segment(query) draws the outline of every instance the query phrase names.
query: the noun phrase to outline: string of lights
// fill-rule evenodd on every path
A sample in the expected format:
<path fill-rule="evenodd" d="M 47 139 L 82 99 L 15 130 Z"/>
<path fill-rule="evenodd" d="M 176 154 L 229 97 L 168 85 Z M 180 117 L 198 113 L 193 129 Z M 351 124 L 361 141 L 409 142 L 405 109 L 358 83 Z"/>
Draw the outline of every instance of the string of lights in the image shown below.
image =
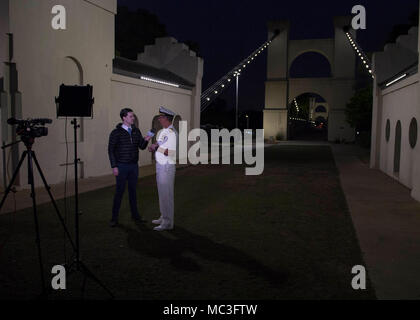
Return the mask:
<path fill-rule="evenodd" d="M 300 110 L 298 106 L 296 98 L 295 97 L 294 101 L 297 113 L 299 113 Z"/>
<path fill-rule="evenodd" d="M 300 110 L 299 106 L 298 105 L 296 97 L 293 101 L 297 112 L 296 115 L 297 117 Z M 301 121 L 307 121 L 307 120 L 299 118 L 293 117 L 289 117 L 290 120 Z"/>
<path fill-rule="evenodd" d="M 348 40 L 352 46 L 356 53 L 356 54 L 359 58 L 363 64 L 364 66 L 370 74 L 373 79 L 374 75 L 372 69 L 372 65 L 369 59 L 362 49 L 358 44 L 353 38 L 349 31 L 349 27 L 346 27 L 343 29 L 346 35 Z"/>
<path fill-rule="evenodd" d="M 236 77 L 239 77 L 242 72 L 244 72 L 248 65 L 254 61 L 263 51 L 267 49 L 273 40 L 278 34 L 278 32 L 273 35 L 271 39 L 265 42 L 248 56 L 233 68 L 225 75 L 207 89 L 201 94 L 201 112 L 205 111 L 205 110 L 214 100 L 217 97 L 231 84 Z"/>

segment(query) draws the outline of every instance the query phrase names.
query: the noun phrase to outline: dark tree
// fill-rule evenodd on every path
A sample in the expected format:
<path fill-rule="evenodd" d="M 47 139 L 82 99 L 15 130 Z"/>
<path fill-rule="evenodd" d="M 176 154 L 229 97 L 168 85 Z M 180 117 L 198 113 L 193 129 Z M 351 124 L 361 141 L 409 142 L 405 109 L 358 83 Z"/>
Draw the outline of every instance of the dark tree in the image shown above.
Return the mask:
<path fill-rule="evenodd" d="M 368 87 L 358 90 L 347 105 L 345 110 L 347 121 L 351 126 L 357 130 L 367 132 L 371 130 L 372 114 L 372 87 L 368 85 Z"/>
<path fill-rule="evenodd" d="M 145 10 L 141 9 L 134 11 L 130 11 L 128 7 L 124 6 L 118 6 L 118 12 L 115 19 L 116 31 L 115 33 L 116 53 L 119 56 L 134 60 L 137 60 L 137 54 L 143 52 L 146 45 L 154 44 L 155 38 L 167 36 L 166 27 L 158 21 L 157 16 Z"/>

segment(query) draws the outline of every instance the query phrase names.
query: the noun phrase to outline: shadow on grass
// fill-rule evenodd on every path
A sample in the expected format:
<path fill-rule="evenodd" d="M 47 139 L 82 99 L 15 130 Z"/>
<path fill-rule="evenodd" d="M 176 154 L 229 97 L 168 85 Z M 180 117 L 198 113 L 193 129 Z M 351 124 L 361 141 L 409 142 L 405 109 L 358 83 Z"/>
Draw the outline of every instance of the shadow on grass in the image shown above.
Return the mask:
<path fill-rule="evenodd" d="M 250 275 L 255 277 L 264 278 L 272 285 L 276 287 L 283 285 L 287 282 L 289 275 L 285 270 L 281 272 L 273 270 L 263 265 L 254 258 L 235 248 L 214 242 L 205 237 L 192 233 L 182 227 L 177 227 L 170 231 L 161 232 L 155 231 L 143 225 L 137 226 L 137 230 L 121 225 L 117 226 L 126 232 L 128 236 L 127 242 L 130 248 L 143 255 L 161 259 L 169 259 L 172 266 L 179 270 L 190 272 L 198 272 L 202 271 L 201 266 L 191 257 L 186 256 L 189 252 L 199 256 L 203 259 L 210 260 L 233 265 L 248 271 Z"/>

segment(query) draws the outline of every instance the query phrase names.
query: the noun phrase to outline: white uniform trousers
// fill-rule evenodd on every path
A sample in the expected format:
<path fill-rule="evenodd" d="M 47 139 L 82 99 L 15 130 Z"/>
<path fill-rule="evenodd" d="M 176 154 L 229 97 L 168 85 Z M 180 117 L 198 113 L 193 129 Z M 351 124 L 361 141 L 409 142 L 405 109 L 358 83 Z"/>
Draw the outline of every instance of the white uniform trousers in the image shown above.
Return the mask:
<path fill-rule="evenodd" d="M 176 169 L 175 164 L 159 164 L 157 161 L 156 166 L 156 175 L 159 198 L 160 211 L 162 222 L 161 226 L 173 228 L 174 222 L 174 189 L 175 175 Z"/>

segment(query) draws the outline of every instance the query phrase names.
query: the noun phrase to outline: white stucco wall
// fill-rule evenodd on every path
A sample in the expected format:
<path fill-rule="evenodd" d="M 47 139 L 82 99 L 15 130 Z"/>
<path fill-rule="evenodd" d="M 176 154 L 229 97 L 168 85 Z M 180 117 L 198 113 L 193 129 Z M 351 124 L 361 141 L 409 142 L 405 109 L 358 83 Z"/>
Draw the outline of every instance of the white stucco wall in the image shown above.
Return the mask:
<path fill-rule="evenodd" d="M 419 90 L 418 73 L 394 85 L 387 89 L 382 91 L 382 116 L 381 120 L 382 134 L 380 138 L 381 143 L 380 152 L 380 169 L 390 176 L 398 180 L 410 189 L 413 187 L 413 179 L 417 179 L 414 175 L 414 167 L 415 163 L 414 159 L 416 151 L 419 147 L 418 143 L 414 149 L 409 145 L 409 127 L 411 119 L 414 117 L 419 121 L 420 120 L 419 99 Z M 395 175 L 393 171 L 394 167 L 394 152 L 396 125 L 398 120 L 401 121 L 402 132 L 401 141 L 401 147 L 400 170 L 399 174 Z M 390 119 L 390 138 L 387 143 L 385 136 L 385 130 L 387 119 Z"/>
<path fill-rule="evenodd" d="M 400 35 L 397 39 L 397 43 L 387 44 L 383 51 L 375 53 L 372 60 L 375 77 L 373 91 L 372 135 L 370 167 L 381 170 L 407 187 L 411 189 L 411 196 L 420 202 L 420 144 L 419 140 L 413 149 L 409 144 L 409 128 L 412 118 L 416 118 L 418 125 L 420 118 L 420 85 L 418 72 L 386 87 L 379 86 L 380 82 L 388 81 L 399 74 L 416 60 L 420 46 L 420 35 L 417 28 L 413 26 L 406 35 Z M 401 140 L 400 169 L 398 173 L 394 173 L 395 141 L 397 121 L 401 121 Z M 388 118 L 390 122 L 390 139 L 386 142 L 386 126 Z"/>
<path fill-rule="evenodd" d="M 59 85 L 64 82 L 68 84 L 78 84 L 78 70 L 76 64 L 72 67 L 67 57 L 73 57 L 81 65 L 83 74 L 83 84 L 92 84 L 95 99 L 93 120 L 86 120 L 83 128 L 84 136 L 89 138 L 79 144 L 79 155 L 84 163 L 83 170 L 86 176 L 94 176 L 109 173 L 106 152 L 107 138 L 110 118 L 110 80 L 112 69 L 112 60 L 114 56 L 114 12 L 108 11 L 116 6 L 116 0 L 102 2 L 107 8 L 82 0 L 44 0 L 35 2 L 29 1 L 10 1 L 10 11 L 11 31 L 14 36 L 14 60 L 17 64 L 19 75 L 19 89 L 22 93 L 22 118 L 48 117 L 53 119 L 53 124 L 49 126 L 49 136 L 37 139 L 34 148 L 49 184 L 59 183 L 63 179 L 65 167 L 59 165 L 65 163 L 64 120 L 56 120 L 56 106 L 53 98 L 58 96 Z M 51 9 L 57 3 L 65 6 L 67 13 L 67 30 L 53 30 L 51 26 Z M 70 162 L 73 156 L 72 143 L 69 147 Z M 72 130 L 67 134 L 72 137 Z M 20 146 L 21 153 L 24 148 Z"/>

